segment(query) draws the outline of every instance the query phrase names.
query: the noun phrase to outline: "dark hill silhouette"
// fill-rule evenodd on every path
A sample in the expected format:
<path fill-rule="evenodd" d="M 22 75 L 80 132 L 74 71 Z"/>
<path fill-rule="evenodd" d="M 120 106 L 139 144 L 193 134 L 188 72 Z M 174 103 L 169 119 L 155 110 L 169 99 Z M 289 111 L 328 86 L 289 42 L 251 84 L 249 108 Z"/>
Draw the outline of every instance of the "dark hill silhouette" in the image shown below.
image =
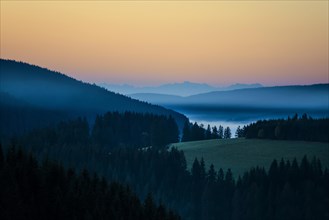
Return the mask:
<path fill-rule="evenodd" d="M 109 111 L 116 111 L 121 112 L 128 111 L 142 113 L 150 113 L 160 115 L 172 116 L 181 128 L 186 119 L 185 116 L 176 112 L 159 106 L 153 105 L 111 92 L 97 86 L 79 81 L 60 73 L 36 66 L 21 62 L 0 59 L 0 92 L 6 93 L 11 96 L 19 100 L 23 101 L 36 108 L 41 108 L 47 110 L 58 111 L 67 113 L 73 116 L 79 116 L 94 117 L 98 114 L 103 114 Z"/>
<path fill-rule="evenodd" d="M 59 121 L 68 119 L 69 115 L 63 111 L 46 109 L 34 106 L 22 100 L 16 98 L 8 94 L 9 93 L 0 92 L 0 140 L 3 141 L 7 140 L 13 136 L 18 136 L 22 134 L 31 129 L 39 127 L 45 127 L 53 124 Z"/>

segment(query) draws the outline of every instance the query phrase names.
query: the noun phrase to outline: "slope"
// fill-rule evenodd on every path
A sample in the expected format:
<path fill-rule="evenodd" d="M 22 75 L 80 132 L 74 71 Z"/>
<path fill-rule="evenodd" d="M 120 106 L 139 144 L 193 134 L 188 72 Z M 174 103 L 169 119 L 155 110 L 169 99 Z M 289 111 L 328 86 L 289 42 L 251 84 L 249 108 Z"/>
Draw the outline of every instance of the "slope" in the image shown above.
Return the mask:
<path fill-rule="evenodd" d="M 44 109 L 65 112 L 75 116 L 80 116 L 93 117 L 98 114 L 102 114 L 109 111 L 117 111 L 121 112 L 128 111 L 143 113 L 154 113 L 152 114 L 171 116 L 176 120 L 180 127 L 187 118 L 183 115 L 168 109 L 132 99 L 128 97 L 111 92 L 97 86 L 82 82 L 60 73 L 36 66 L 25 63 L 0 59 L 0 91 L 8 94 L 13 97 L 26 102 L 33 106 Z"/>
<path fill-rule="evenodd" d="M 303 85 L 285 86 L 267 87 L 247 89 L 243 89 L 228 91 L 205 93 L 187 97 L 184 101 L 185 104 L 192 104 L 236 106 L 248 106 L 268 108 L 328 108 L 329 88 L 329 84 L 317 84 L 313 85 L 309 85 L 301 86 Z"/>
<path fill-rule="evenodd" d="M 196 107 L 207 106 L 207 108 L 212 107 L 241 107 L 264 108 L 292 108 L 299 109 L 297 108 L 310 109 L 327 109 L 329 105 L 328 101 L 329 99 L 329 84 L 317 84 L 313 85 L 300 86 L 302 85 L 288 86 L 265 87 L 255 88 L 239 89 L 227 91 L 217 91 L 184 97 L 168 95 L 145 93 L 132 94 L 131 97 L 144 101 L 150 102 L 154 104 L 161 104 L 165 106 L 191 106 Z"/>
<path fill-rule="evenodd" d="M 261 140 L 259 139 L 248 139 L 240 138 L 238 139 L 217 139 L 202 141 L 185 142 L 172 144 L 172 146 L 176 147 L 184 152 L 187 161 L 188 167 L 191 167 L 195 157 L 199 159 L 204 158 L 207 167 L 209 166 L 212 162 L 217 169 L 221 168 L 226 169 L 230 168 L 235 175 L 241 175 L 252 167 L 260 166 L 268 169 L 271 163 L 275 159 L 279 160 L 282 158 L 291 160 L 296 157 L 300 161 L 305 154 L 310 159 L 315 156 L 320 159 L 324 167 L 329 167 L 329 147 L 327 143 L 296 141 Z"/>

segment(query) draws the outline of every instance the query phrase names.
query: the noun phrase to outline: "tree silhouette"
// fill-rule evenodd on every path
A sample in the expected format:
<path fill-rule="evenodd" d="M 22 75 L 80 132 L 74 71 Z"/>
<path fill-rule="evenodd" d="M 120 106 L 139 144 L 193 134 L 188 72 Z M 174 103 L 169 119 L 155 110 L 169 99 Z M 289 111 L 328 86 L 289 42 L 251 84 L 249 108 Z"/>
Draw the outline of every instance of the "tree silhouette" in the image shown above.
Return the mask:
<path fill-rule="evenodd" d="M 226 127 L 224 131 L 224 138 L 226 139 L 230 139 L 231 137 L 231 129 L 228 127 Z"/>
<path fill-rule="evenodd" d="M 224 137 L 224 130 L 223 126 L 219 125 L 218 129 L 218 133 L 219 139 L 223 139 Z"/>

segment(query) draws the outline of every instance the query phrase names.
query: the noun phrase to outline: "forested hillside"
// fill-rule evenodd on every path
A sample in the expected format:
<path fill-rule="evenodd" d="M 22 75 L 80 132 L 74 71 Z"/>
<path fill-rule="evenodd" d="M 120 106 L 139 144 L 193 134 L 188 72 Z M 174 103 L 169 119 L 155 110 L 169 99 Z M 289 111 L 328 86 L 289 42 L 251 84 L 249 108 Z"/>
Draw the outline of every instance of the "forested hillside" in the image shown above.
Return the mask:
<path fill-rule="evenodd" d="M 129 147 L 129 140 L 125 145 L 112 148 L 106 147 L 111 145 L 99 145 L 93 137 L 87 131 L 87 122 L 82 118 L 58 124 L 58 128 L 39 129 L 21 138 L 16 139 L 14 143 L 23 147 L 24 151 L 32 152 L 40 160 L 47 158 L 58 161 L 66 167 L 73 167 L 79 171 L 86 169 L 91 173 L 96 172 L 108 180 L 128 184 L 141 199 L 145 199 L 150 191 L 154 197 L 155 201 L 160 201 L 171 209 L 177 210 L 183 219 L 199 220 L 222 219 L 286 219 L 311 219 L 327 219 L 328 215 L 329 196 L 329 174 L 327 168 L 322 168 L 321 162 L 315 158 L 310 162 L 306 157 L 300 162 L 296 160 L 290 161 L 274 161 L 268 171 L 263 168 L 253 168 L 237 179 L 233 178 L 233 174 L 230 169 L 225 171 L 217 167 L 211 166 L 207 170 L 203 158 L 195 159 L 191 170 L 187 169 L 186 160 L 183 152 L 174 148 L 170 149 L 150 147 L 145 148 Z M 128 116 L 119 117 L 112 113 L 99 118 L 104 124 L 97 129 L 111 130 L 108 125 L 114 124 L 117 119 L 123 119 Z M 151 132 L 159 134 L 165 130 L 168 125 L 164 124 Z M 133 137 L 127 135 L 127 140 Z M 133 113 L 128 117 L 135 117 Z M 93 128 L 98 127 L 96 122 Z M 169 135 L 165 140 L 170 140 Z M 154 121 L 158 120 L 155 116 Z"/>
<path fill-rule="evenodd" d="M 7 152 L 3 152 L 0 145 L 0 219 L 5 220 L 18 219 L 23 220 L 38 219 L 42 220 L 47 219 L 51 220 L 66 219 L 70 220 L 75 219 L 85 220 L 90 219 L 146 220 L 177 220 L 181 218 L 165 208 L 162 204 L 158 205 L 154 202 L 150 193 L 142 204 L 138 198 L 128 187 L 114 182 L 109 183 L 106 179 L 95 174 L 89 173 L 86 169 L 78 173 L 71 169 L 65 169 L 60 165 L 47 160 L 40 164 L 34 159 L 32 155 L 27 155 L 23 152 L 12 147 Z"/>
<path fill-rule="evenodd" d="M 8 94 L 9 93 L 0 92 L 0 141 L 5 141 L 9 139 L 14 136 L 19 136 L 35 128 L 48 126 L 53 125 L 57 123 L 62 120 L 66 120 L 70 118 L 69 113 L 64 111 L 47 109 L 40 107 L 34 106 L 24 101 L 14 97 Z"/>
<path fill-rule="evenodd" d="M 299 140 L 310 141 L 325 142 L 329 142 L 329 118 L 314 119 L 304 114 L 300 117 L 296 114 L 294 117 L 286 119 L 266 120 L 261 120 L 254 123 L 249 124 L 239 131 L 241 137 L 243 136 L 247 138 L 274 139 L 283 140 Z"/>
<path fill-rule="evenodd" d="M 143 113 L 150 113 L 158 115 L 172 116 L 176 121 L 178 126 L 182 127 L 186 119 L 184 115 L 178 113 L 164 108 L 129 98 L 125 96 L 111 92 L 97 86 L 82 82 L 69 77 L 63 74 L 43 68 L 25 63 L 1 59 L 0 62 L 0 90 L 2 98 L 1 105 L 3 117 L 7 117 L 7 123 L 13 125 L 17 123 L 21 123 L 29 118 L 29 114 L 24 111 L 11 111 L 7 105 L 8 103 L 7 99 L 16 99 L 16 102 L 22 102 L 30 108 L 34 108 L 44 112 L 46 114 L 47 111 L 60 112 L 71 117 L 76 117 L 78 116 L 85 117 L 89 120 L 93 121 L 97 114 L 103 114 L 109 111 L 116 111 L 120 112 L 129 111 Z M 26 123 L 26 127 L 21 128 L 21 130 L 29 130 L 33 123 Z M 34 117 L 41 116 L 35 120 L 43 120 L 42 114 L 36 114 Z M 52 121 L 53 113 L 46 116 Z M 24 119 L 19 121 L 17 118 Z M 10 114 L 10 117 L 5 116 Z"/>

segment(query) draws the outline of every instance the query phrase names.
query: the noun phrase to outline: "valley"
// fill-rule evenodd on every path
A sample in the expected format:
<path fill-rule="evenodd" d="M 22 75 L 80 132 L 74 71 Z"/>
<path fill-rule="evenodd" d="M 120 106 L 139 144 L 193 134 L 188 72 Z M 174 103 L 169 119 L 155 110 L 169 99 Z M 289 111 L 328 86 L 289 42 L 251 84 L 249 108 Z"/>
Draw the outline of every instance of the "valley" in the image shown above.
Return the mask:
<path fill-rule="evenodd" d="M 264 1 L 116 1 L 20 1 L 0 0 L 0 191 L 0 220 L 246 220 L 329 220 L 329 95 L 328 64 L 328 0 Z"/>

